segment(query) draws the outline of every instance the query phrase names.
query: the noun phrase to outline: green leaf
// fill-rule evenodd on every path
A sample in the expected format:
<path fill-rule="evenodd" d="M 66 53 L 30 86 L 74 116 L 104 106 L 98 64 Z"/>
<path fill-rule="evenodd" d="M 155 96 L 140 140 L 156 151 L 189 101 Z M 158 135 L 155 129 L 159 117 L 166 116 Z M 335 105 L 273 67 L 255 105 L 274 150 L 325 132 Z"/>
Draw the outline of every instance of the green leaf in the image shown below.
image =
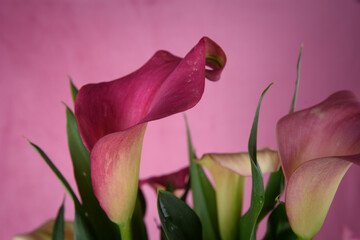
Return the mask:
<path fill-rule="evenodd" d="M 259 114 L 261 103 L 263 98 L 265 94 L 272 84 L 272 83 L 262 92 L 256 111 L 249 139 L 248 148 L 251 163 L 252 175 L 252 191 L 250 208 L 246 213 L 240 220 L 240 239 L 256 239 L 256 223 L 264 203 L 265 194 L 264 190 L 263 181 L 261 170 L 257 162 L 256 154 L 257 150 L 257 133 Z"/>
<path fill-rule="evenodd" d="M 75 205 L 75 209 L 74 228 L 74 239 L 77 240 L 82 240 L 87 239 L 85 240 L 103 239 L 101 238 L 95 238 L 95 235 L 92 230 L 90 226 L 87 218 L 85 213 L 84 212 L 81 207 L 76 207 Z"/>
<path fill-rule="evenodd" d="M 190 189 L 191 183 L 191 179 L 189 175 L 188 181 L 187 181 L 183 195 L 181 197 L 181 201 L 182 199 L 185 203 L 186 201 L 186 199 L 188 195 Z"/>
<path fill-rule="evenodd" d="M 296 80 L 295 89 L 292 102 L 289 113 L 290 113 L 294 112 L 296 104 L 298 93 L 300 78 L 300 69 L 302 53 L 303 47 L 303 43 L 300 48 L 300 51 L 297 64 L 297 76 Z"/>
<path fill-rule="evenodd" d="M 203 233 L 204 239 L 213 240 L 221 239 L 220 238 L 217 213 L 216 200 L 215 192 L 212 185 L 208 179 L 206 175 L 201 166 L 193 162 L 196 157 L 192 144 L 188 123 L 185 115 L 184 115 L 186 126 L 188 146 L 189 151 L 190 167 L 190 184 L 192 192 L 193 198 L 194 209 L 201 221 L 203 228 Z"/>
<path fill-rule="evenodd" d="M 61 173 L 52 162 L 48 157 L 43 151 L 43 150 L 33 143 L 31 142 L 27 139 L 27 140 L 32 147 L 36 150 L 47 164 L 63 185 L 65 189 L 68 193 L 74 202 L 75 206 L 79 206 L 81 205 L 77 197 L 71 187 L 67 181 Z"/>
<path fill-rule="evenodd" d="M 140 240 L 148 240 L 146 227 L 144 222 L 144 218 L 146 210 L 146 202 L 143 194 L 141 190 L 139 188 L 138 193 L 135 208 L 132 219 L 132 233 L 133 239 Z"/>
<path fill-rule="evenodd" d="M 280 197 L 282 194 L 284 189 L 285 181 L 284 175 L 281 167 L 278 172 L 275 172 L 271 174 L 268 182 L 267 185 L 265 193 L 265 201 L 264 206 L 260 214 L 258 221 L 258 223 L 275 207 L 276 203 L 277 203 L 275 199 Z M 297 76 L 295 85 L 295 89 L 289 113 L 295 112 L 295 108 L 297 100 L 299 86 L 300 80 L 300 69 L 302 54 L 303 45 L 301 45 L 300 51 L 297 63 Z"/>
<path fill-rule="evenodd" d="M 111 222 L 104 211 L 102 209 L 93 191 L 91 179 L 90 166 L 89 153 L 82 141 L 74 113 L 66 105 L 66 122 L 68 141 L 69 148 L 74 170 L 75 179 L 77 184 L 78 190 L 82 199 L 83 207 L 86 212 L 91 225 L 93 227 L 96 234 L 99 239 L 109 238 L 110 239 L 120 239 L 120 236 L 117 225 Z"/>
<path fill-rule="evenodd" d="M 173 240 L 179 240 L 202 239 L 202 226 L 199 218 L 193 210 L 184 202 L 172 194 L 168 192 L 164 191 L 159 191 L 157 204 L 159 216 L 162 224 L 163 229 L 167 238 Z"/>
<path fill-rule="evenodd" d="M 64 201 L 63 201 L 61 206 L 58 212 L 54 225 L 52 235 L 52 239 L 55 240 L 64 240 Z"/>
<path fill-rule="evenodd" d="M 278 239 L 295 240 L 297 239 L 297 237 L 294 233 L 291 228 L 286 214 L 285 205 L 284 203 L 280 203 L 274 210 L 270 215 L 269 218 L 267 226 L 267 231 L 265 236 L 263 240 L 274 240 Z"/>
<path fill-rule="evenodd" d="M 277 200 L 281 195 L 283 191 L 285 186 L 285 182 L 284 175 L 281 167 L 278 171 L 271 174 L 269 179 L 267 185 L 265 193 L 265 201 L 257 222 L 259 223 L 270 211 L 274 209 L 274 207 L 277 203 Z"/>
<path fill-rule="evenodd" d="M 29 143 L 41 156 L 63 185 L 65 189 L 73 200 L 75 207 L 75 213 L 74 228 L 75 240 L 80 239 L 78 240 L 85 239 L 93 239 L 92 237 L 93 235 L 91 229 L 88 224 L 87 221 L 86 214 L 81 205 L 76 195 L 75 194 L 67 181 L 61 173 L 52 162 L 49 158 L 43 151 L 43 150 L 33 143 L 28 140 L 27 140 Z"/>
<path fill-rule="evenodd" d="M 76 98 L 78 91 L 78 90 L 75 85 L 74 85 L 71 77 L 69 76 L 68 76 L 70 84 L 71 94 L 72 94 L 73 102 L 75 103 Z"/>

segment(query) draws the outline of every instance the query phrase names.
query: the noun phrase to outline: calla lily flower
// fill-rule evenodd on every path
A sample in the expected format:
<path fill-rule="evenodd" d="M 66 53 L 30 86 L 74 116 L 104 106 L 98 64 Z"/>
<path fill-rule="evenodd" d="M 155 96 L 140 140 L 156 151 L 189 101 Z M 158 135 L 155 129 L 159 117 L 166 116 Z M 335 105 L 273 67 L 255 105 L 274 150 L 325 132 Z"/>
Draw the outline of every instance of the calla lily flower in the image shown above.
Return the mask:
<path fill-rule="evenodd" d="M 250 153 L 245 152 L 241 153 L 227 154 L 215 154 L 217 153 L 203 155 L 201 159 L 195 161 L 208 169 L 214 181 L 216 192 L 216 197 L 218 217 L 218 221 L 221 238 L 230 240 L 232 239 L 236 239 L 239 222 L 241 216 L 243 195 L 246 177 L 251 176 L 251 166 L 249 154 Z M 257 151 L 257 157 L 258 163 L 263 173 L 278 171 L 280 164 L 278 153 L 268 148 Z"/>
<path fill-rule="evenodd" d="M 209 38 L 204 37 L 198 43 L 183 59 L 175 56 L 165 51 L 159 51 L 144 65 L 136 71 L 122 78 L 113 81 L 96 84 L 89 84 L 81 88 L 77 96 L 75 104 L 75 112 L 81 136 L 90 153 L 91 175 L 94 192 L 101 206 L 112 221 L 118 224 L 122 228 L 127 228 L 123 225 L 129 224 L 135 204 L 137 192 L 139 167 L 142 144 L 147 122 L 158 119 L 187 110 L 195 106 L 200 99 L 204 91 L 205 77 L 213 81 L 217 81 L 226 62 L 226 57 L 222 49 Z"/>
<path fill-rule="evenodd" d="M 177 197 L 179 195 L 175 193 L 178 191 L 176 190 L 180 190 L 185 188 L 189 174 L 189 167 L 185 167 L 175 172 L 170 173 L 165 175 L 152 177 L 144 179 L 140 179 L 139 184 L 140 189 L 143 185 L 148 184 L 157 192 L 160 188 L 160 190 L 165 190 L 169 185 L 174 192 Z"/>
<path fill-rule="evenodd" d="M 312 239 L 321 228 L 340 182 L 347 170 L 354 163 L 360 165 L 360 104 L 353 93 L 348 91 L 341 91 L 334 94 L 319 104 L 307 109 L 287 115 L 280 120 L 277 125 L 277 136 L 278 148 L 283 169 L 287 183 L 286 194 L 286 210 L 291 227 L 300 239 Z"/>
<path fill-rule="evenodd" d="M 50 240 L 52 239 L 52 235 L 53 229 L 55 222 L 55 220 L 50 220 L 41 225 L 40 227 L 29 233 L 15 236 L 12 240 Z M 69 221 L 64 221 L 64 239 L 67 240 L 73 240 L 74 238 L 74 229 L 73 222 Z"/>

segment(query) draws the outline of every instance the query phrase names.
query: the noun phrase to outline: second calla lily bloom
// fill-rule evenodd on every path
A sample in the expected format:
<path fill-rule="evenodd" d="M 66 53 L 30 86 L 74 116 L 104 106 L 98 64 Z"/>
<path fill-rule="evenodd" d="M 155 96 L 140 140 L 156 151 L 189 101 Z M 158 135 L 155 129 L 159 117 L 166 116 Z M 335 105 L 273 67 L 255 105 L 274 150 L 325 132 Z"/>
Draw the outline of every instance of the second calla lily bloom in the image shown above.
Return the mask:
<path fill-rule="evenodd" d="M 286 116 L 277 123 L 277 136 L 278 148 L 283 169 L 287 181 L 286 196 L 286 210 L 291 227 L 300 239 L 312 239 L 322 226 L 340 181 L 352 163 L 360 165 L 360 103 L 356 98 L 354 94 L 348 91 L 342 91 L 334 94 L 318 105 Z"/>
<path fill-rule="evenodd" d="M 90 151 L 91 175 L 94 192 L 99 201 L 101 206 L 111 219 L 121 227 L 130 221 L 135 204 L 137 192 L 139 167 L 142 143 L 147 122 L 165 117 L 192 108 L 200 99 L 204 91 L 205 77 L 213 81 L 217 81 L 226 62 L 226 56 L 220 47 L 209 38 L 204 37 L 198 43 L 184 58 L 179 58 L 165 51 L 159 51 L 144 65 L 136 71 L 122 78 L 113 81 L 96 84 L 89 84 L 81 88 L 77 96 L 75 106 L 75 113 L 81 135 L 85 144 Z M 207 70 L 206 66 L 212 68 Z"/>
<path fill-rule="evenodd" d="M 223 154 L 213 153 L 203 155 L 201 159 L 195 161 L 195 162 L 204 166 L 208 169 L 213 178 L 216 190 L 216 198 L 218 217 L 218 221 L 221 238 L 231 240 L 236 239 L 242 208 L 243 194 L 245 186 L 246 177 L 250 177 L 252 175 L 250 159 L 249 153 L 245 152 L 237 153 Z M 269 148 L 265 148 L 257 151 L 257 157 L 258 163 L 263 173 L 278 171 L 280 164 L 279 158 L 277 152 Z"/>

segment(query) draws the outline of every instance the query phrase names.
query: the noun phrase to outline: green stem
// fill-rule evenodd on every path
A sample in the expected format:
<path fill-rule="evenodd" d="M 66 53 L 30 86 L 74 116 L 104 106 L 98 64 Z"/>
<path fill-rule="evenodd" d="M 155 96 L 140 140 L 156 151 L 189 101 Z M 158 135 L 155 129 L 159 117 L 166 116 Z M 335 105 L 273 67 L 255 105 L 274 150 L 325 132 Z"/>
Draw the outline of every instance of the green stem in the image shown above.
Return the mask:
<path fill-rule="evenodd" d="M 120 231 L 121 235 L 121 239 L 124 240 L 132 240 L 132 234 L 131 223 L 131 219 L 128 219 L 125 223 L 119 224 L 118 224 Z"/>

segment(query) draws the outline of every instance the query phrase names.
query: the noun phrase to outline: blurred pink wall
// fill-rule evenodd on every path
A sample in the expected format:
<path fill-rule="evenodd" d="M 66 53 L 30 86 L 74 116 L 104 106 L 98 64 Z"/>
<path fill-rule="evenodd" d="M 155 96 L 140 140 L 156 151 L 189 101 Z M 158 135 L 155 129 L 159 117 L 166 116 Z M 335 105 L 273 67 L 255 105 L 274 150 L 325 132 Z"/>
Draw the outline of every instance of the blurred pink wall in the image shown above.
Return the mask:
<path fill-rule="evenodd" d="M 360 96 L 360 4 L 357 0 L 317 1 L 208 1 L 140 0 L 117 1 L 35 1 L 1 0 L 0 5 L 0 188 L 1 195 L 0 214 L 0 239 L 9 239 L 15 234 L 29 231 L 50 218 L 54 218 L 65 193 L 64 189 L 43 161 L 24 139 L 26 137 L 42 147 L 71 183 L 75 187 L 65 132 L 65 110 L 61 100 L 72 107 L 67 75 L 71 76 L 77 86 L 92 82 L 111 80 L 130 73 L 142 65 L 157 49 L 165 49 L 182 57 L 206 34 L 222 46 L 228 57 L 228 63 L 219 82 L 215 83 L 207 82 L 205 93 L 199 104 L 187 113 L 192 131 L 193 139 L 198 155 L 208 152 L 233 152 L 246 150 L 248 137 L 257 102 L 261 92 L 270 82 L 276 82 L 265 97 L 261 111 L 258 145 L 275 147 L 275 127 L 277 120 L 288 112 L 296 75 L 296 62 L 300 45 L 304 43 L 300 90 L 297 109 L 307 107 L 319 102 L 335 91 L 348 88 Z M 140 175 L 146 177 L 176 170 L 188 163 L 183 116 L 178 114 L 171 117 L 150 123 L 145 136 Z M 360 168 L 353 166 L 343 180 L 324 225 L 316 239 L 339 239 L 341 229 L 345 224 L 360 237 L 360 206 Z M 158 239 L 155 193 L 150 188 L 144 188 L 148 203 L 147 221 L 150 239 Z M 72 219 L 73 211 L 71 200 L 67 198 L 66 217 Z"/>

